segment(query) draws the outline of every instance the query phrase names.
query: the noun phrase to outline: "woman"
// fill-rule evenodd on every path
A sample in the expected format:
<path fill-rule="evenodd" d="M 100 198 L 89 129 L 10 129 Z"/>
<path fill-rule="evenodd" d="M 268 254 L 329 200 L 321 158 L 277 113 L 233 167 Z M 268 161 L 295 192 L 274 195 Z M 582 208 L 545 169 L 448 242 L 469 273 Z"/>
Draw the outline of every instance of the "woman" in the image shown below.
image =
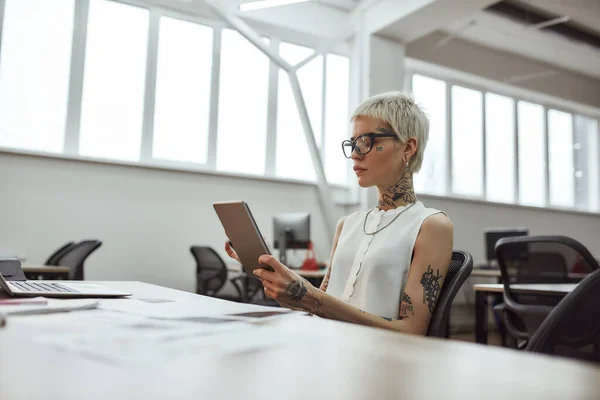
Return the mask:
<path fill-rule="evenodd" d="M 443 212 L 425 207 L 415 196 L 412 174 L 419 171 L 428 137 L 429 121 L 420 107 L 406 94 L 399 92 L 388 92 L 371 97 L 359 106 L 352 117 L 353 132 L 351 139 L 344 141 L 342 145 L 345 156 L 353 161 L 358 183 L 361 187 L 377 187 L 379 204 L 370 210 L 356 212 L 343 218 L 338 222 L 333 243 L 329 269 L 319 290 L 270 255 L 262 255 L 258 262 L 272 267 L 274 272 L 261 268 L 253 273 L 261 279 L 266 294 L 286 307 L 305 310 L 321 317 L 422 335 L 426 334 L 433 311 L 451 259 L 453 244 L 453 224 Z M 225 248 L 230 257 L 238 259 L 235 252 L 227 242 Z"/>

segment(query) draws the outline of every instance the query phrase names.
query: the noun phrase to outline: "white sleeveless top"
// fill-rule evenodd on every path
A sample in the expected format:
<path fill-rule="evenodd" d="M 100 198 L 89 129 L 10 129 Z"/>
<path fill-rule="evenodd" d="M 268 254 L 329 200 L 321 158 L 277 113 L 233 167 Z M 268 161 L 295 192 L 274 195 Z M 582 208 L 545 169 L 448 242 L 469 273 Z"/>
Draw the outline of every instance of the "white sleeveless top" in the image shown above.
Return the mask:
<path fill-rule="evenodd" d="M 405 286 L 413 254 L 414 245 L 422 224 L 427 217 L 443 211 L 426 208 L 422 202 L 418 201 L 411 206 L 405 206 L 386 211 L 380 210 L 376 207 L 370 210 L 356 212 L 346 217 L 332 262 L 330 279 L 327 293 L 366 312 L 388 318 L 397 319 L 399 310 L 400 298 Z M 370 234 L 391 222 L 388 227 L 373 235 L 364 234 L 364 229 Z M 396 221 L 390 222 L 397 216 Z"/>

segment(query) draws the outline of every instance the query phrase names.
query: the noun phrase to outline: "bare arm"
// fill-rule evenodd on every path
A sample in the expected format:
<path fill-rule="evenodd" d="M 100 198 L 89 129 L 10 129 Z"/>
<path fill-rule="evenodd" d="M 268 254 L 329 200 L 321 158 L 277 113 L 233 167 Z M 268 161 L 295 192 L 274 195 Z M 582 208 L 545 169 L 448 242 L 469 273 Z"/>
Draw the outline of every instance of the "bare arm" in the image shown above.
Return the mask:
<path fill-rule="evenodd" d="M 451 259 L 453 243 L 453 225 L 444 214 L 436 214 L 426 219 L 422 226 L 414 248 L 414 255 L 404 292 L 401 297 L 398 318 L 391 321 L 382 317 L 362 311 L 314 287 L 298 276 L 292 276 L 292 280 L 281 279 L 286 273 L 287 268 L 270 256 L 261 256 L 260 262 L 274 266 L 275 272 L 260 270 L 258 273 L 261 278 L 267 294 L 285 306 L 301 308 L 319 316 L 332 319 L 416 334 L 425 334 Z"/>
<path fill-rule="evenodd" d="M 328 269 L 326 275 L 323 280 L 319 288 L 321 291 L 326 292 L 328 287 L 329 282 L 331 273 L 333 259 L 341 233 L 344 223 L 345 217 L 343 217 L 337 222 L 336 230 L 334 236 Z"/>

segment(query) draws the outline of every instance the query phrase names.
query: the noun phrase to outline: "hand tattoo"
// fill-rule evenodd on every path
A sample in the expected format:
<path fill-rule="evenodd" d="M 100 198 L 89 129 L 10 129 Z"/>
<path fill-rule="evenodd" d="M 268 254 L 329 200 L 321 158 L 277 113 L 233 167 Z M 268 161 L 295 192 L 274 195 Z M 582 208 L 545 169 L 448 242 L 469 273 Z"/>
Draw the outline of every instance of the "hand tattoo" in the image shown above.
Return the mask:
<path fill-rule="evenodd" d="M 299 301 L 307 294 L 307 289 L 302 281 L 297 281 L 293 280 L 290 284 L 285 290 L 284 293 L 286 295 L 293 301 Z"/>
<path fill-rule="evenodd" d="M 440 273 L 439 268 L 437 271 L 437 275 L 435 275 L 429 264 L 427 271 L 423 274 L 421 279 L 421 283 L 423 287 L 423 302 L 428 304 L 429 311 L 433 314 L 438 298 L 439 294 L 441 290 L 441 278 L 443 277 Z"/>

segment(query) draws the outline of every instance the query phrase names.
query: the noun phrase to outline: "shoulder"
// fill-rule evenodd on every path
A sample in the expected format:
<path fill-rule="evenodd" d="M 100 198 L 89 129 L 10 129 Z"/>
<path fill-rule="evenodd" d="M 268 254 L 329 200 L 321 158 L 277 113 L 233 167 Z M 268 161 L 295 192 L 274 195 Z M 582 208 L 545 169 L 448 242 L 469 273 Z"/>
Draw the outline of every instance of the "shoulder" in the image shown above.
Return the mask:
<path fill-rule="evenodd" d="M 417 244 L 440 244 L 440 241 L 452 243 L 453 238 L 454 228 L 452 221 L 445 214 L 440 212 L 427 217 L 423 222 L 417 240 Z"/>

